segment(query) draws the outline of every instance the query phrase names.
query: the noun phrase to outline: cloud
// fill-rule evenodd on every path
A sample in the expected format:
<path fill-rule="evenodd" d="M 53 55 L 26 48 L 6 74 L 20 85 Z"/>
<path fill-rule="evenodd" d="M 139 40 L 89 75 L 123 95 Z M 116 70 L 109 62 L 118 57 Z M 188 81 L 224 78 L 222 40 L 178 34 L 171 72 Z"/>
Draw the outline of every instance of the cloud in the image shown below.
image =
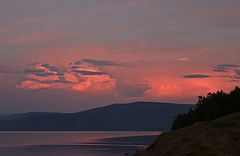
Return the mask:
<path fill-rule="evenodd" d="M 80 67 L 76 66 L 72 66 L 71 69 L 78 69 Z"/>
<path fill-rule="evenodd" d="M 220 64 L 216 66 L 227 68 L 227 67 L 231 68 L 236 67 L 240 67 L 240 65 L 230 64 Z"/>
<path fill-rule="evenodd" d="M 82 78 L 82 81 L 71 86 L 72 91 L 73 90 L 80 91 L 92 91 L 90 90 L 103 92 L 106 91 L 110 91 L 114 89 L 116 85 L 116 80 L 112 78 L 108 75 L 84 75 L 80 78 Z"/>
<path fill-rule="evenodd" d="M 17 85 L 17 88 L 27 89 L 30 90 L 34 90 L 43 88 L 47 88 L 51 85 L 50 84 L 42 83 L 35 81 L 31 80 L 28 80 L 24 81 L 20 84 L 22 85 Z"/>
<path fill-rule="evenodd" d="M 49 64 L 33 63 L 32 64 L 28 64 L 32 67 L 28 69 L 26 69 L 25 68 L 24 73 L 32 76 L 33 78 L 34 76 L 41 77 L 48 77 L 53 76 L 51 77 L 56 77 L 64 75 L 64 72 L 59 70 L 57 67 L 49 65 Z"/>
<path fill-rule="evenodd" d="M 99 61 L 101 60 L 87 59 L 82 59 L 82 61 L 96 66 L 124 66 L 121 64 L 119 64 L 112 61 L 101 61 L 103 60 Z"/>
<path fill-rule="evenodd" d="M 100 91 L 102 92 L 111 90 L 116 87 L 115 86 L 116 80 L 112 78 L 106 73 L 96 68 L 93 68 L 89 66 L 81 66 L 81 64 L 80 63 L 78 69 L 82 69 L 80 70 L 72 70 L 72 67 L 69 67 L 69 68 L 62 71 L 56 67 L 48 64 L 38 64 L 36 63 L 31 65 L 33 67 L 30 69 L 26 69 L 24 70 L 25 78 L 18 86 L 17 84 L 17 88 L 25 89 L 34 90 L 45 88 L 52 89 L 66 89 L 85 92 L 86 91 Z"/>
<path fill-rule="evenodd" d="M 37 63 L 28 64 L 31 66 L 40 66 L 44 68 L 35 68 L 35 67 L 31 69 L 28 68 L 23 71 L 10 69 L 11 68 L 4 68 L 0 67 L 0 73 L 11 74 L 32 74 L 38 76 L 46 76 L 44 77 L 55 75 L 61 75 L 61 73 L 57 73 L 55 72 L 59 70 L 56 67 L 52 66 L 51 66 L 48 64 L 41 64 Z M 51 72 L 52 71 L 54 72 Z"/>
<path fill-rule="evenodd" d="M 75 61 L 75 65 L 80 65 L 81 63 L 81 61 L 77 61 L 76 63 Z"/>
<path fill-rule="evenodd" d="M 235 70 L 236 75 L 239 75 L 240 77 L 240 70 L 238 69 Z"/>
<path fill-rule="evenodd" d="M 101 72 L 97 72 L 82 70 L 74 70 L 71 72 L 81 73 L 83 75 L 105 75 L 109 73 Z"/>
<path fill-rule="evenodd" d="M 218 65 L 217 65 L 213 71 L 218 72 L 222 72 L 226 73 L 226 75 L 222 75 L 218 77 L 229 78 L 230 80 L 230 82 L 238 82 L 240 78 L 240 65 L 232 64 L 220 64 Z"/>
<path fill-rule="evenodd" d="M 210 75 L 200 74 L 190 74 L 188 75 L 184 75 L 184 78 L 207 78 L 212 77 Z"/>
<path fill-rule="evenodd" d="M 240 67 L 240 65 L 230 64 L 219 64 L 215 67 L 213 68 L 216 68 L 212 71 L 219 72 L 228 72 L 226 71 L 233 69 L 231 68 L 236 68 Z"/>
<path fill-rule="evenodd" d="M 33 79 L 29 79 L 27 80 L 34 81 L 39 83 L 48 84 L 58 84 L 59 83 L 64 84 L 68 84 L 73 83 L 64 79 L 66 78 L 59 78 L 61 79 L 53 80 L 44 80 L 40 81 L 42 80 Z"/>
<path fill-rule="evenodd" d="M 56 74 L 54 73 L 37 73 L 34 75 L 39 76 L 44 76 L 42 77 L 52 76 Z"/>
<path fill-rule="evenodd" d="M 58 68 L 54 66 L 50 66 L 49 64 L 41 64 L 41 66 L 46 68 L 50 70 L 51 71 L 58 71 Z"/>
<path fill-rule="evenodd" d="M 217 69 L 212 70 L 215 72 L 228 72 L 226 70 L 219 68 Z"/>

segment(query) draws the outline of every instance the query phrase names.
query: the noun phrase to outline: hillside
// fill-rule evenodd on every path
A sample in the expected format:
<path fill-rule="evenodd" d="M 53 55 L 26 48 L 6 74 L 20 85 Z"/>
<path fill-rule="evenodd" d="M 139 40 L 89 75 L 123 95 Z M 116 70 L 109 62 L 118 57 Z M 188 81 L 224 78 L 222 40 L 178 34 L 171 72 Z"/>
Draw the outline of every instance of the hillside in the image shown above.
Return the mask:
<path fill-rule="evenodd" d="M 188 127 L 183 128 L 173 131 L 164 133 L 158 137 L 158 139 L 148 148 L 147 148 L 145 152 L 137 152 L 134 156 L 163 156 L 167 155 L 174 156 L 179 156 L 183 155 L 192 156 L 224 156 L 228 155 L 231 156 L 235 156 L 239 155 L 240 151 L 240 112 L 239 112 L 220 118 L 210 121 L 200 122 Z"/>
<path fill-rule="evenodd" d="M 118 131 L 144 131 L 148 130 L 155 131 L 164 131 L 169 130 L 173 121 L 175 116 L 180 113 L 184 113 L 194 106 L 193 105 L 164 103 L 152 102 L 134 102 L 136 103 L 122 104 L 115 104 L 103 107 L 75 113 L 50 113 L 36 112 L 21 114 L 17 114 L 2 116 L 0 116 L 0 130 L 9 131 L 100 131 L 104 130 L 105 131 L 109 130 Z"/>

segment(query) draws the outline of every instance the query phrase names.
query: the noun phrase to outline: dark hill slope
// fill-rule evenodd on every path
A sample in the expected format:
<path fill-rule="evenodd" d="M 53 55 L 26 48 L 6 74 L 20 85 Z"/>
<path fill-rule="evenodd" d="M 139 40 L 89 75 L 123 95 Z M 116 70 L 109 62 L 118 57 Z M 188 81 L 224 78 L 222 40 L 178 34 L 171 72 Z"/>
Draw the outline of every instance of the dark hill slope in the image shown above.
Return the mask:
<path fill-rule="evenodd" d="M 83 131 L 92 130 L 96 131 L 107 130 L 129 130 L 136 131 L 151 130 L 162 131 L 169 130 L 173 121 L 175 116 L 180 113 L 184 113 L 188 111 L 194 105 L 174 104 L 167 103 L 149 102 L 134 102 L 136 103 L 124 104 L 115 104 L 103 107 L 76 113 L 40 113 L 42 112 L 30 113 L 24 114 L 12 117 L 12 119 L 5 120 L 0 118 L 0 130 L 28 131 L 76 131 L 78 130 Z"/>
<path fill-rule="evenodd" d="M 172 156 L 179 156 L 183 155 L 192 156 L 238 156 L 240 153 L 240 112 L 239 112 L 220 118 L 211 121 L 201 122 L 188 127 L 173 131 L 164 133 L 158 137 L 158 138 L 150 147 L 146 149 L 146 152 L 138 153 L 134 156 L 163 156 L 167 155 Z"/>

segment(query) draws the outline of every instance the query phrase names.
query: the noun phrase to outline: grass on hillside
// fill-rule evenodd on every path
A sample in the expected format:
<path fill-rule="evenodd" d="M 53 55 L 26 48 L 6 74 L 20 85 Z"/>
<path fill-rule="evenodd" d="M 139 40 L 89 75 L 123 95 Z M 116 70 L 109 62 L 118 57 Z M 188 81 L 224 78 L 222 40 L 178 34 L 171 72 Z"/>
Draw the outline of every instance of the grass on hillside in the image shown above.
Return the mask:
<path fill-rule="evenodd" d="M 167 156 L 165 155 L 179 156 L 183 155 L 190 156 L 238 156 L 240 153 L 240 112 L 235 113 L 215 120 L 197 123 L 191 126 L 180 129 L 174 131 L 166 132 L 160 135 L 154 143 L 143 152 L 136 152 L 135 156 Z"/>

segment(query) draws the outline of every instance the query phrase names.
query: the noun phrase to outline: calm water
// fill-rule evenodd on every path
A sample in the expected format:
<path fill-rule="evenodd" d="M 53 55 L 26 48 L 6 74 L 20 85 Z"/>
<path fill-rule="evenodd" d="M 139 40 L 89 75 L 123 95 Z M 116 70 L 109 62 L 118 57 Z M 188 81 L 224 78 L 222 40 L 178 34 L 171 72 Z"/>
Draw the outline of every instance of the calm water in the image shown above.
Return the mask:
<path fill-rule="evenodd" d="M 120 156 L 127 152 L 128 153 L 133 153 L 137 150 L 141 150 L 151 144 L 160 132 L 152 132 L 146 131 L 142 132 L 124 131 L 79 131 L 77 132 L 0 132 L 0 156 Z"/>

